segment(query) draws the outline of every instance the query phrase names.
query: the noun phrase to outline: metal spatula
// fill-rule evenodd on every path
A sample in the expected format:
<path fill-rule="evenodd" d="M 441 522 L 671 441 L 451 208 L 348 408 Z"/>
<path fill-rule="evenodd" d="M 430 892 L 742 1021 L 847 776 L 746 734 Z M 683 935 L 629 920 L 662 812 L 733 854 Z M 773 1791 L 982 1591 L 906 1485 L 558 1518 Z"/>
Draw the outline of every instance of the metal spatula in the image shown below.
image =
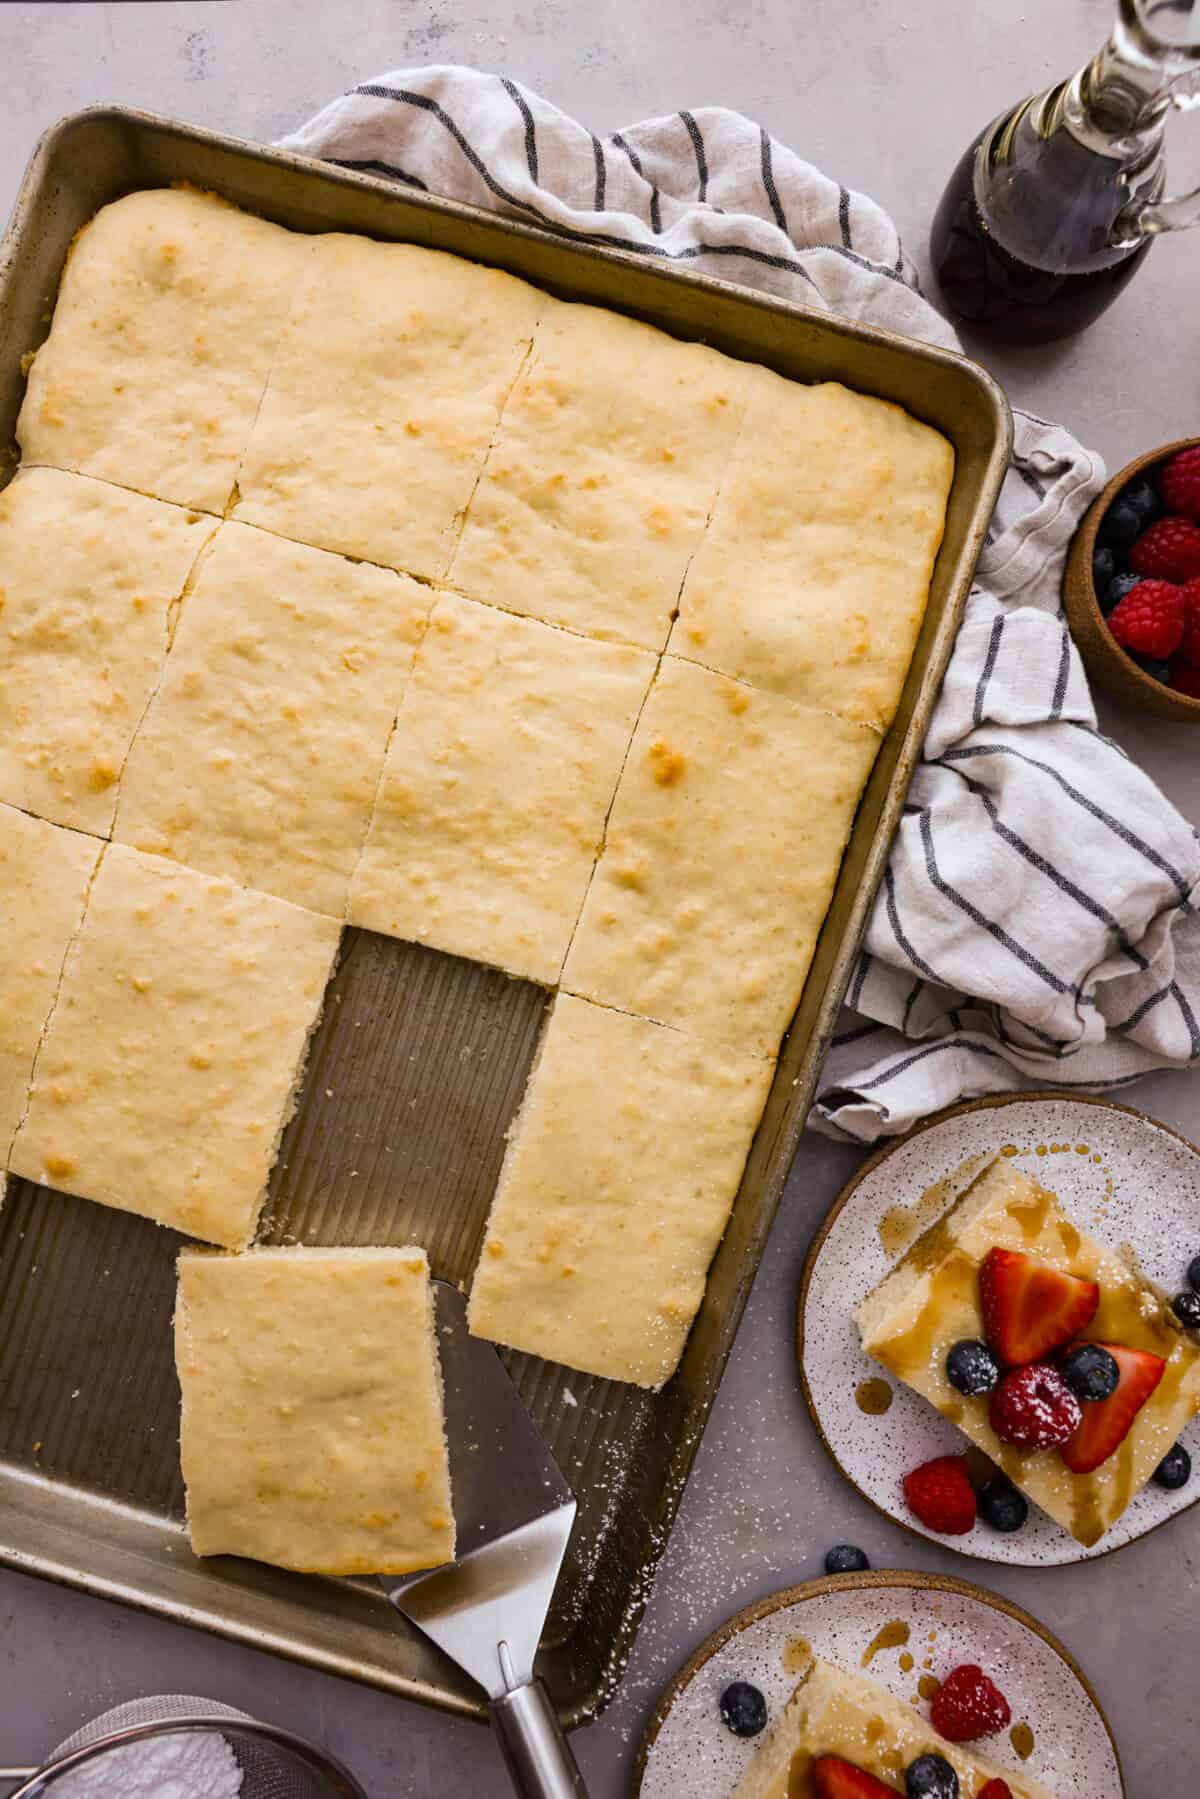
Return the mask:
<path fill-rule="evenodd" d="M 464 1298 L 452 1285 L 437 1280 L 435 1293 L 458 1548 L 455 1564 L 399 1581 L 381 1576 L 391 1602 L 488 1692 L 490 1714 L 513 1784 L 522 1799 L 586 1799 L 585 1785 L 542 1682 L 534 1673 L 534 1660 L 575 1517 L 576 1502 L 491 1345 L 468 1334 Z"/>

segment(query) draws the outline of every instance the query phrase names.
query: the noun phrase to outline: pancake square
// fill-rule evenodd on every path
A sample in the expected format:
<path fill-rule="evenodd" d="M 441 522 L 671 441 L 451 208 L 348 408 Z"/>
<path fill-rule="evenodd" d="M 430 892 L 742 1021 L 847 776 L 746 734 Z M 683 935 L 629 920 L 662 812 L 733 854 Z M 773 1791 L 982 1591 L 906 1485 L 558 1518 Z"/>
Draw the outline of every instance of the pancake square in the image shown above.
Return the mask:
<path fill-rule="evenodd" d="M 1149 1479 L 1200 1407 L 1200 1347 L 1174 1316 L 1165 1298 L 1122 1259 L 1080 1231 L 1052 1193 L 1001 1157 L 975 1179 L 947 1213 L 919 1239 L 858 1310 L 857 1322 L 864 1350 L 952 1421 L 1031 1499 L 1086 1547 L 1099 1541 Z M 945 1365 L 949 1349 L 959 1340 L 985 1338 L 979 1283 L 980 1266 L 991 1249 L 1018 1250 L 1040 1264 L 1099 1284 L 1100 1308 L 1085 1330 L 1086 1339 L 1157 1356 L 1164 1364 L 1160 1381 L 1135 1415 L 1118 1449 L 1087 1474 L 1070 1470 L 1057 1449 L 1021 1450 L 999 1438 L 990 1425 L 987 1394 L 964 1398 L 948 1381 Z"/>
<path fill-rule="evenodd" d="M 20 471 L 0 495 L 0 632 L 5 648 L 0 664 L 0 799 L 53 822 L 105 837 L 111 832 L 119 777 L 135 731 L 162 671 L 177 603 L 198 554 L 215 521 L 99 481 L 44 467 Z"/>
<path fill-rule="evenodd" d="M 295 1102 L 310 1033 L 317 1021 L 341 934 L 337 922 L 118 844 L 104 849 L 82 928 L 71 947 L 54 1012 L 39 1055 L 28 1112 L 13 1146 L 10 1168 L 28 1179 L 149 1218 L 210 1242 L 240 1249 L 252 1236 L 279 1140 Z"/>
<path fill-rule="evenodd" d="M 433 597 L 426 588 L 389 570 L 354 563 L 240 524 L 222 524 L 185 605 L 166 672 L 134 745 L 121 786 L 115 834 L 122 842 L 342 918 L 351 875 L 365 838 L 388 740 Z"/>
<path fill-rule="evenodd" d="M 952 1766 L 963 1799 L 982 1793 L 988 1781 L 1003 1780 L 1012 1799 L 1053 1799 L 1053 1795 L 1039 1782 L 993 1762 L 970 1745 L 946 1741 L 915 1709 L 857 1671 L 851 1672 L 814 1656 L 786 1705 L 764 1735 L 733 1792 L 732 1799 L 815 1799 L 818 1790 L 812 1779 L 813 1764 L 825 1755 L 839 1758 L 899 1794 L 904 1791 L 906 1769 L 922 1755 L 938 1754 Z"/>
<path fill-rule="evenodd" d="M 16 433 L 24 461 L 91 474 L 165 500 L 220 514 L 228 502 L 295 289 L 313 241 L 255 217 L 213 196 L 188 189 L 156 189 L 131 194 L 103 208 L 76 237 L 66 265 L 49 336 L 33 362 Z"/>
<path fill-rule="evenodd" d="M 334 1574 L 403 1574 L 451 1561 L 455 1540 L 432 1289 L 424 1250 L 411 1248 L 263 1248 L 235 1257 L 188 1249 L 179 1256 L 175 1335 L 176 1361 L 182 1392 L 181 1450 L 192 1547 L 197 1555 L 235 1554 L 293 1569 Z"/>
<path fill-rule="evenodd" d="M 654 657 L 630 647 L 596 642 L 445 593 L 435 607 L 393 735 L 367 844 L 353 882 L 350 922 L 493 965 L 549 986 L 557 981 L 603 837 L 605 819 L 643 698 L 654 671 Z"/>
<path fill-rule="evenodd" d="M 5 1159 L 27 1104 L 36 1051 L 52 1009 L 68 947 L 83 918 L 89 884 L 103 846 L 94 838 L 68 831 L 0 803 L 0 929 L 7 952 L 0 964 L 0 1167 Z"/>
<path fill-rule="evenodd" d="M 705 1290 L 708 1269 L 725 1227 L 774 1070 L 768 1060 L 713 1049 L 678 1031 L 559 993 L 507 1152 L 470 1298 L 469 1325 L 473 1334 L 600 1376 L 657 1389 L 674 1373 Z"/>
<path fill-rule="evenodd" d="M 759 368 L 747 377 L 750 398 L 737 445 L 707 533 L 689 569 L 669 648 L 676 653 L 793 699 L 884 730 L 895 714 L 925 609 L 953 472 L 954 452 L 946 439 L 893 404 L 857 394 L 836 383 L 803 386 Z"/>
<path fill-rule="evenodd" d="M 607 835 L 562 977 L 568 991 L 753 1053 L 773 1055 L 795 1008 L 832 892 L 854 813 L 878 745 L 874 732 L 667 655 L 643 709 L 610 815 Z"/>
<path fill-rule="evenodd" d="M 240 476 L 239 517 L 294 538 L 430 578 L 444 576 L 502 407 L 528 349 L 545 295 L 507 274 L 432 249 L 334 234 L 320 237 L 287 326 Z"/>
<path fill-rule="evenodd" d="M 733 447 L 742 408 L 743 366 L 701 345 L 681 342 L 643 323 L 586 305 L 555 304 L 540 324 L 532 353 L 514 389 L 469 513 L 449 578 L 454 586 L 473 596 L 586 633 L 659 650 L 664 647 L 689 559 L 699 544 Z"/>

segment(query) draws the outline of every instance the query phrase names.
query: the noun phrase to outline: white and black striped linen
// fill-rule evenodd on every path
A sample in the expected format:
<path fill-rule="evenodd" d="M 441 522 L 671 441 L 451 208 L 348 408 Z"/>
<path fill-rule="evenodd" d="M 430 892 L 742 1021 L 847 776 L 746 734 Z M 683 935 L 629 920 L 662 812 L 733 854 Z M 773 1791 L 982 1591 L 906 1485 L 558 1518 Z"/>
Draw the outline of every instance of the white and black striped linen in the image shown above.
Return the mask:
<path fill-rule="evenodd" d="M 1102 463 L 1060 427 L 1018 412 L 1014 459 L 1000 502 L 811 1122 L 822 1130 L 866 1141 L 894 1133 L 953 1099 L 1043 1083 L 1112 1089 L 1153 1068 L 1200 1060 L 1200 850 L 1195 833 L 1137 766 L 1098 732 L 1085 676 L 1061 614 L 1058 586 L 1072 530 L 1105 477 Z M 285 141 L 287 147 L 547 226 L 577 239 L 609 243 L 956 348 L 953 330 L 923 298 L 890 218 L 870 200 L 835 183 L 743 116 L 714 107 L 647 121 L 602 139 L 513 81 L 466 68 L 433 67 L 384 75 L 341 97 Z"/>

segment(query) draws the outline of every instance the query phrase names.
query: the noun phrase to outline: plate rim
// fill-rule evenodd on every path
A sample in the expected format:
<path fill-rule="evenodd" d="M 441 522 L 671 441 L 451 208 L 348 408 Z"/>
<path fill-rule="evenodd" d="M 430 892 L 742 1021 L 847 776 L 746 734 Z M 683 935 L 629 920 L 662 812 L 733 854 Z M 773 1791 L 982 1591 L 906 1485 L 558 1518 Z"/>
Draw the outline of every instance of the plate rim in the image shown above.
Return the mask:
<path fill-rule="evenodd" d="M 878 1502 L 862 1488 L 842 1462 L 824 1430 L 811 1389 L 805 1364 L 805 1314 L 811 1280 L 820 1254 L 837 1219 L 861 1183 L 890 1157 L 928 1131 L 958 1116 L 1020 1104 L 1065 1101 L 1119 1113 L 1170 1135 L 1200 1159 L 1200 1147 L 1179 1131 L 1139 1109 L 1105 1097 L 1078 1093 L 1069 1089 L 1047 1088 L 984 1096 L 944 1107 L 875 1149 L 839 1191 L 822 1222 L 806 1255 L 796 1301 L 795 1353 L 804 1401 L 819 1441 L 840 1475 L 876 1513 L 922 1543 L 932 1543 L 970 1562 L 1029 1568 L 1044 1566 L 1036 1562 L 1001 1561 L 957 1546 L 954 1542 L 920 1530 Z M 1144 1541 L 1200 1505 L 1200 1490 L 1181 1508 L 1126 1540 L 1053 1565 L 1067 1567 L 1097 1562 Z"/>
<path fill-rule="evenodd" d="M 981 1603 L 1037 1634 L 1064 1663 L 1083 1690 L 1102 1723 L 1114 1757 L 1121 1799 L 1129 1799 L 1118 1741 L 1103 1704 L 1090 1679 L 1074 1655 L 1055 1633 L 1016 1602 L 955 1575 L 919 1570 L 888 1569 L 818 1577 L 766 1595 L 746 1605 L 711 1632 L 677 1670 L 661 1693 L 645 1726 L 633 1772 L 631 1799 L 640 1799 L 650 1753 L 675 1702 L 705 1665 L 735 1636 L 775 1612 L 837 1592 L 861 1590 L 893 1590 L 899 1588 L 946 1592 Z"/>

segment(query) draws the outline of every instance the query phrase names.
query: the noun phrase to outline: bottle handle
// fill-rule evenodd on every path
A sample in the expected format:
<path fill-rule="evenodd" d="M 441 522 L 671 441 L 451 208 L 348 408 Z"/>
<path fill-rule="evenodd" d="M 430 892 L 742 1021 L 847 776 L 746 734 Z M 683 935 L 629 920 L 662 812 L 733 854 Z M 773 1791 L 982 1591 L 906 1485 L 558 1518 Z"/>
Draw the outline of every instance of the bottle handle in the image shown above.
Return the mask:
<path fill-rule="evenodd" d="M 1180 195 L 1132 202 L 1120 212 L 1114 222 L 1111 233 L 1113 247 L 1130 248 L 1164 233 L 1200 225 L 1200 187 Z M 1176 80 L 1169 104 L 1177 111 L 1200 110 L 1200 72 L 1194 69 Z"/>
<path fill-rule="evenodd" d="M 1111 238 L 1114 247 L 1129 247 L 1167 232 L 1189 228 L 1200 224 L 1200 187 L 1188 193 L 1149 201 L 1138 201 L 1123 209 L 1114 222 Z"/>

